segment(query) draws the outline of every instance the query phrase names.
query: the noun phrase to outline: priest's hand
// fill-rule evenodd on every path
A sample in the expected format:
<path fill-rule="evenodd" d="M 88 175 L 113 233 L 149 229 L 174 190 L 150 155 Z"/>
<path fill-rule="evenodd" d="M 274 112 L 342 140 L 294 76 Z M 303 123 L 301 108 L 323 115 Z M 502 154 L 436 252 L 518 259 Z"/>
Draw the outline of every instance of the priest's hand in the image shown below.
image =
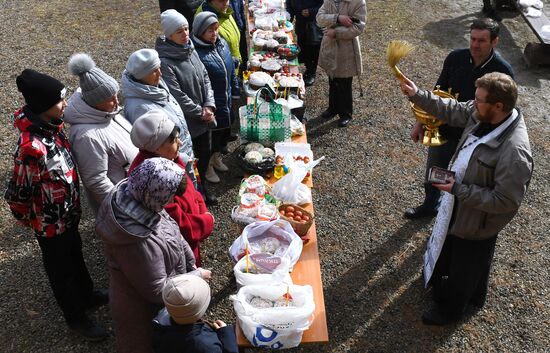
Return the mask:
<path fill-rule="evenodd" d="M 454 178 L 452 179 L 450 179 L 447 183 L 443 184 L 437 183 L 432 183 L 432 186 L 442 191 L 450 193 L 453 187 L 455 182 Z"/>
<path fill-rule="evenodd" d="M 402 91 L 406 96 L 411 97 L 415 95 L 417 93 L 418 89 L 414 82 L 407 78 L 408 77 L 403 76 L 403 78 L 400 82 L 400 86 Z"/>

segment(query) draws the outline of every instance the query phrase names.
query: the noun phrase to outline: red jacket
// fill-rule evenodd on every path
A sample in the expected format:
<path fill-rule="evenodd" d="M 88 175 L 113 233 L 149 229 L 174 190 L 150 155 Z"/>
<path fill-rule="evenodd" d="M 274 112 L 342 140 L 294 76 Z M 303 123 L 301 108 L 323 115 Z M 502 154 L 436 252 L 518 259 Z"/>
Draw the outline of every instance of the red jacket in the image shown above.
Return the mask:
<path fill-rule="evenodd" d="M 49 238 L 65 232 L 69 227 L 77 226 L 81 212 L 79 196 L 79 184 L 78 175 L 71 155 L 69 143 L 62 129 L 64 123 L 60 120 L 55 122 L 47 123 L 25 107 L 13 113 L 15 117 L 14 126 L 21 131 L 14 156 L 14 169 L 4 196 L 15 218 L 24 225 L 32 228 L 36 235 Z"/>
<path fill-rule="evenodd" d="M 199 249 L 199 243 L 206 239 L 212 233 L 214 225 L 214 219 L 213 214 L 209 213 L 202 196 L 195 188 L 190 178 L 187 176 L 187 187 L 185 193 L 181 196 L 175 196 L 174 202 L 167 205 L 165 209 L 168 213 L 177 223 L 183 236 L 187 241 L 192 249 L 196 259 L 196 265 L 200 266 L 201 263 Z M 140 150 L 129 169 L 129 173 L 147 159 L 159 156 L 144 150 Z M 174 162 L 185 170 L 182 160 L 178 157 Z"/>

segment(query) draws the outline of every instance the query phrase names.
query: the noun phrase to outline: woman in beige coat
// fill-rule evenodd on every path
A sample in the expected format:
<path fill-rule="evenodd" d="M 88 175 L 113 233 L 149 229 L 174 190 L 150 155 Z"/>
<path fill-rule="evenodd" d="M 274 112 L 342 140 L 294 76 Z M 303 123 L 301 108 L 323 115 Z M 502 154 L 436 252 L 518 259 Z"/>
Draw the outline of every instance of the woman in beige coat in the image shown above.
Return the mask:
<path fill-rule="evenodd" d="M 318 12 L 316 19 L 319 26 L 324 29 L 324 35 L 321 44 L 319 64 L 326 72 L 329 77 L 329 107 L 321 114 L 321 118 L 330 119 L 339 114 L 339 126 L 346 127 L 352 119 L 353 108 L 352 85 L 353 76 L 359 76 L 363 72 L 360 45 L 358 37 L 364 30 L 366 22 L 366 0 L 325 0 Z"/>

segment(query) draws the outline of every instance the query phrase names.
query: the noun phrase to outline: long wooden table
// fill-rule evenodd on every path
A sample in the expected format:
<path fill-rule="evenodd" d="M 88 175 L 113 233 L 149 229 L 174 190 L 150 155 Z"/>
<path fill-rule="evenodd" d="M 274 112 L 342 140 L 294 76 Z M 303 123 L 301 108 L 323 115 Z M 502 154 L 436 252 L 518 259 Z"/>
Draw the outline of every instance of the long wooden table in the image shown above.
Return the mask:
<path fill-rule="evenodd" d="M 293 269 L 291 276 L 294 284 L 301 285 L 310 285 L 313 290 L 313 294 L 315 305 L 315 309 L 312 326 L 303 333 L 301 344 L 319 344 L 328 343 L 329 339 L 328 332 L 321 274 L 316 228 L 314 221 L 306 236 L 309 239 L 304 244 L 301 256 Z M 247 26 L 247 41 L 249 53 L 252 53 L 251 46 L 250 30 L 253 24 L 249 15 L 248 6 L 248 2 L 244 1 Z M 253 347 L 243 334 L 237 322 L 237 342 L 240 348 Z M 307 143 L 307 134 L 299 136 L 292 137 L 292 142 L 301 143 Z M 305 208 L 314 215 L 313 204 L 309 203 Z M 313 187 L 311 176 L 306 184 L 311 188 Z M 268 181 L 272 185 L 277 181 L 274 177 Z M 293 71 L 298 72 L 298 66 L 294 66 Z M 295 41 L 291 33 L 290 34 L 293 42 Z M 248 103 L 251 103 L 250 98 Z"/>
<path fill-rule="evenodd" d="M 315 309 L 313 322 L 309 329 L 304 332 L 302 339 L 301 344 L 319 344 L 328 343 L 329 340 L 324 299 L 317 239 L 316 228 L 314 221 L 306 236 L 309 240 L 304 244 L 301 256 L 295 266 L 291 274 L 294 284 L 301 285 L 311 285 L 313 290 L 313 294 L 315 305 Z M 239 347 L 253 347 L 243 334 L 237 322 L 237 342 Z M 293 137 L 292 141 L 299 143 L 307 143 L 307 136 L 305 135 Z M 305 207 L 309 212 L 314 214 L 313 205 L 312 202 Z M 312 189 L 312 178 L 310 177 L 306 184 Z M 272 184 L 277 180 L 272 178 L 268 181 Z"/>

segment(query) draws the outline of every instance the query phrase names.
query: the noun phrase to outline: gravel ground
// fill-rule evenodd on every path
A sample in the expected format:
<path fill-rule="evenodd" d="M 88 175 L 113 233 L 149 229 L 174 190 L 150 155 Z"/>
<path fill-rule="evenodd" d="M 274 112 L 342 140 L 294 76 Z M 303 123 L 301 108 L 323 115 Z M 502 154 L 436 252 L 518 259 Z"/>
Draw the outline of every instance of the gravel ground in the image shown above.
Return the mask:
<path fill-rule="evenodd" d="M 423 0 L 417 1 L 368 1 L 368 25 L 362 39 L 366 72 L 362 79 L 365 96 L 359 97 L 359 84 L 355 82 L 355 119 L 347 129 L 338 129 L 335 123 L 314 119 L 326 105 L 327 83 L 324 74 L 308 92 L 308 136 L 315 155 L 328 157 L 314 172 L 314 198 L 330 341 L 328 345 L 297 348 L 294 352 L 374 352 L 419 351 L 432 352 L 485 351 L 544 352 L 550 347 L 549 250 L 546 238 L 549 227 L 550 167 L 548 157 L 550 150 L 550 71 L 546 69 L 527 69 L 521 57 L 525 43 L 537 40 L 520 16 L 511 12 L 503 14 L 500 52 L 514 67 L 520 88 L 519 105 L 526 116 L 536 166 L 530 189 L 518 216 L 501 234 L 498 241 L 487 306 L 481 312 L 449 327 L 435 328 L 423 326 L 419 318 L 430 302 L 421 280 L 421 259 L 431 227 L 430 221 L 408 221 L 401 217 L 404 208 L 419 203 L 422 197 L 421 182 L 426 149 L 411 142 L 407 137 L 414 118 L 385 65 L 385 47 L 390 39 L 406 39 L 416 46 L 416 51 L 402 62 L 401 69 L 422 87 L 430 87 L 436 80 L 444 58 L 451 49 L 467 46 L 467 27 L 478 14 L 482 1 Z M 142 47 L 152 47 L 155 36 L 159 33 L 157 2 L 153 1 L 0 0 L 0 27 L 3 37 L 0 46 L 0 111 L 6 122 L 0 128 L 0 183 L 4 185 L 12 167 L 11 154 L 17 137 L 11 126 L 11 114 L 22 102 L 15 85 L 15 76 L 27 66 L 59 77 L 72 91 L 79 84 L 66 70 L 67 59 L 73 52 L 85 51 L 91 54 L 101 68 L 118 78 L 129 54 Z M 5 203 L 0 203 L 0 352 L 114 352 L 114 338 L 95 344 L 83 342 L 68 331 L 53 298 L 42 267 L 39 248 L 30 233 L 15 224 Z M 204 243 L 204 263 L 214 271 L 212 304 L 208 316 L 234 322 L 234 316 L 228 296 L 236 291 L 227 249 L 238 233 L 229 216 L 241 177 L 235 169 L 225 175 L 226 183 L 214 189 L 223 201 L 212 209 L 217 219 L 215 235 Z M 93 231 L 93 219 L 87 209 L 81 228 L 88 267 L 97 285 L 105 288 L 108 282 L 106 264 Z M 94 314 L 95 320 L 112 327 L 107 308 L 102 308 Z"/>

